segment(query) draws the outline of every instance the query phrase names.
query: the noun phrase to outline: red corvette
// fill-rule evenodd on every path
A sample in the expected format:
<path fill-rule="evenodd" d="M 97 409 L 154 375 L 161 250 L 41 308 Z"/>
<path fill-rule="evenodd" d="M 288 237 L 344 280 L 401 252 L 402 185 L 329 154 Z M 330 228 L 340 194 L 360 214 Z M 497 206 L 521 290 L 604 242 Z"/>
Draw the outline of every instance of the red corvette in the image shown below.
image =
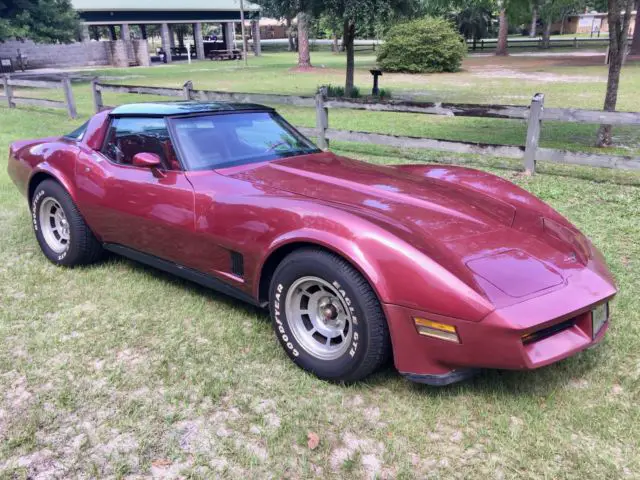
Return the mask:
<path fill-rule="evenodd" d="M 105 249 L 167 271 L 270 310 L 275 333 L 287 354 L 296 364 L 324 379 L 352 382 L 371 374 L 392 355 L 397 369 L 411 380 L 440 386 L 465 378 L 480 368 L 533 369 L 564 359 L 601 341 L 608 327 L 609 302 L 617 290 L 600 252 L 573 225 L 547 205 L 520 188 L 491 174 L 466 168 L 437 165 L 378 166 L 320 151 L 271 109 L 260 105 L 181 102 L 125 105 L 96 115 L 83 126 L 63 137 L 13 142 L 8 165 L 10 176 L 29 201 L 35 235 L 45 256 L 57 265 L 72 266 L 96 262 Z"/>

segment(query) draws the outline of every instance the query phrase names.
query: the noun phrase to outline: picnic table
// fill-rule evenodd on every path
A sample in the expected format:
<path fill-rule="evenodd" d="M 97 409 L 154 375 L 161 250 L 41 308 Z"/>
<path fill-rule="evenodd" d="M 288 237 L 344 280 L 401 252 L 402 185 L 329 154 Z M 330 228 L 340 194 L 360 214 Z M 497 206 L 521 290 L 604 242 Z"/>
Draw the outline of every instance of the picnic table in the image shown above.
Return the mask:
<path fill-rule="evenodd" d="M 187 53 L 187 49 L 184 45 L 183 47 L 178 46 L 176 47 L 171 47 L 171 52 L 172 56 L 180 57 L 181 58 L 184 54 L 186 57 Z M 195 47 L 192 45 L 190 45 L 190 52 L 189 52 L 192 58 L 194 57 L 196 53 L 195 51 Z"/>
<path fill-rule="evenodd" d="M 216 49 L 208 52 L 207 57 L 212 60 L 232 60 L 237 59 L 241 60 L 243 57 L 243 52 L 237 49 Z"/>

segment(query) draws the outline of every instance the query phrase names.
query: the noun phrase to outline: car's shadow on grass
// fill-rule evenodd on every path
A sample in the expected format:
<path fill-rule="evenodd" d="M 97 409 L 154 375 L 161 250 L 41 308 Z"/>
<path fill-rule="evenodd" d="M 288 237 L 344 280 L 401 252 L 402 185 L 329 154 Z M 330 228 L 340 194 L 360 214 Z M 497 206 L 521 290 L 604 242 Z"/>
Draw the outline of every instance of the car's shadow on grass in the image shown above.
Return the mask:
<path fill-rule="evenodd" d="M 146 274 L 158 281 L 166 284 L 185 289 L 228 307 L 251 316 L 255 316 L 261 320 L 269 321 L 268 310 L 250 304 L 194 282 L 179 277 L 159 269 L 129 259 L 118 255 L 109 253 L 104 263 L 108 263 L 126 265 L 137 272 Z"/>
<path fill-rule="evenodd" d="M 481 370 L 473 377 L 463 381 L 444 386 L 434 386 L 412 382 L 403 378 L 394 367 L 392 362 L 383 369 L 366 380 L 367 388 L 373 388 L 393 385 L 393 389 L 403 389 L 427 397 L 456 397 L 471 394 L 488 395 L 546 397 L 551 395 L 557 390 L 568 386 L 579 385 L 581 380 L 585 377 L 606 358 L 606 343 L 597 347 L 580 353 L 575 356 L 557 363 L 531 371 Z"/>
<path fill-rule="evenodd" d="M 468 393 L 470 391 L 483 394 L 499 394 L 505 396 L 519 396 L 548 397 L 559 389 L 579 383 L 581 379 L 587 376 L 591 370 L 599 364 L 598 360 L 602 355 L 602 347 L 592 350 L 580 353 L 576 356 L 545 367 L 530 371 L 490 370 L 483 370 L 476 376 L 466 381 L 446 387 L 440 394 L 455 396 Z M 417 385 L 413 387 L 429 395 L 433 388 L 420 388 L 424 386 Z"/>

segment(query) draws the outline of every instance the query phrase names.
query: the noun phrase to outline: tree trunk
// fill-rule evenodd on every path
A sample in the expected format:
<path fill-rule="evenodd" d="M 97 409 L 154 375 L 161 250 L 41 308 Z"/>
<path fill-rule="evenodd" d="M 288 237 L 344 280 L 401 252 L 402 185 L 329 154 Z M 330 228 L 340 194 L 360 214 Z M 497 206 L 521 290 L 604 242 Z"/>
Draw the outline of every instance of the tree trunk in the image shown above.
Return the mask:
<path fill-rule="evenodd" d="M 623 3 L 616 0 L 608 0 L 609 12 L 608 11 L 609 34 L 609 49 L 610 55 L 607 87 L 603 111 L 615 111 L 621 70 L 628 41 L 628 29 L 630 21 L 631 12 L 633 5 L 633 0 L 627 0 Z M 598 131 L 596 145 L 600 147 L 612 145 L 612 125 L 601 125 Z M 622 11 L 625 12 L 623 16 Z"/>
<path fill-rule="evenodd" d="M 532 10 L 532 18 L 530 30 L 529 35 L 530 38 L 534 38 L 536 36 L 537 32 L 537 31 L 538 9 L 536 4 L 534 4 Z"/>
<path fill-rule="evenodd" d="M 560 35 L 562 35 L 564 34 L 565 22 L 566 18 L 566 14 L 563 14 L 562 17 L 561 24 Z"/>
<path fill-rule="evenodd" d="M 180 49 L 183 49 L 184 47 L 184 39 L 185 35 L 183 31 L 182 30 L 178 30 L 176 33 L 176 34 L 178 38 L 178 45 Z"/>
<path fill-rule="evenodd" d="M 297 17 L 298 43 L 298 67 L 311 67 L 308 32 L 308 17 L 306 13 L 300 12 Z"/>
<path fill-rule="evenodd" d="M 351 97 L 354 85 L 354 50 L 355 28 L 355 22 L 352 20 L 345 20 L 344 24 L 343 45 L 346 51 L 346 68 L 345 91 L 345 97 Z"/>
<path fill-rule="evenodd" d="M 633 37 L 630 52 L 633 55 L 640 55 L 640 0 L 637 0 L 635 8 L 636 10 L 636 16 L 635 20 Z"/>
<path fill-rule="evenodd" d="M 292 23 L 292 19 L 288 17 L 286 19 L 286 29 L 288 40 L 288 51 L 296 51 L 296 46 L 295 46 L 293 30 Z"/>
<path fill-rule="evenodd" d="M 332 52 L 337 53 L 339 50 L 338 34 L 337 31 L 333 31 L 332 34 Z"/>
<path fill-rule="evenodd" d="M 501 56 L 508 56 L 508 21 L 505 8 L 500 9 L 499 22 L 499 33 L 496 51 L 494 55 Z"/>
<path fill-rule="evenodd" d="M 549 49 L 550 47 L 550 41 L 551 29 L 552 23 L 550 18 L 549 18 L 545 20 L 544 25 L 544 29 L 542 39 L 542 48 L 545 49 Z"/>

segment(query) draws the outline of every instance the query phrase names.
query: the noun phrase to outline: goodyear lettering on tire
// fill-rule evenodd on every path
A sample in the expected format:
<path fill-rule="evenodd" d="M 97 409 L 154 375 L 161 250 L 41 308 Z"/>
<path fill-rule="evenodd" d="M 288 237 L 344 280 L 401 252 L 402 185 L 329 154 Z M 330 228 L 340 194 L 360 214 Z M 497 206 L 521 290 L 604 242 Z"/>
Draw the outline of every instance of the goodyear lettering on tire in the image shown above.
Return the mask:
<path fill-rule="evenodd" d="M 281 308 L 280 308 L 282 292 L 284 288 L 282 284 L 279 284 L 277 287 L 275 296 L 274 301 L 274 313 L 275 321 L 277 325 L 278 332 L 286 346 L 290 350 L 294 357 L 299 357 L 299 352 L 293 345 L 285 331 L 281 318 Z"/>

